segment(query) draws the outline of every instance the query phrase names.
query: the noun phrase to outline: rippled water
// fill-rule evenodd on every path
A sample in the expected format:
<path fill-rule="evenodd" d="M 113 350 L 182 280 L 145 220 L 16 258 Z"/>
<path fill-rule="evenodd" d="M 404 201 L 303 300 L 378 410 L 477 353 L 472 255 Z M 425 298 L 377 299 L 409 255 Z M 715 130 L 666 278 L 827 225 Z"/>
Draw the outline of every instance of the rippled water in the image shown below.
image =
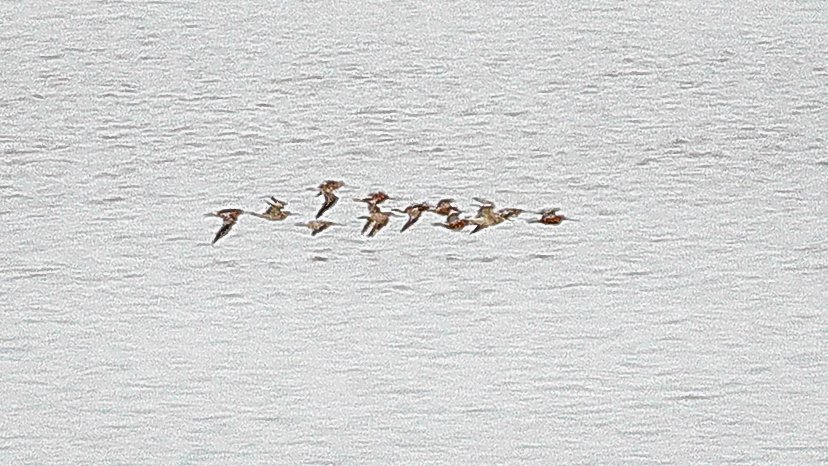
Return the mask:
<path fill-rule="evenodd" d="M 828 19 L 823 1 L 740 2 L 447 3 L 411 2 L 5 2 L 0 5 L 0 154 L 0 214 L 5 228 L 0 291 L 0 460 L 4 463 L 467 463 L 812 463 L 828 461 L 828 286 L 828 110 Z M 202 215 L 220 208 L 262 209 L 273 194 L 309 219 L 321 203 L 307 189 L 330 177 L 351 183 L 346 199 L 381 188 L 407 202 L 453 197 L 466 207 L 478 195 L 508 206 L 557 207 L 582 221 L 553 228 L 512 222 L 469 237 L 420 224 L 400 236 L 399 219 L 374 239 L 359 236 L 360 205 L 343 199 L 328 218 L 350 224 L 313 238 L 292 222 L 270 223 L 248 217 L 214 247 L 209 243 L 220 222 Z"/>

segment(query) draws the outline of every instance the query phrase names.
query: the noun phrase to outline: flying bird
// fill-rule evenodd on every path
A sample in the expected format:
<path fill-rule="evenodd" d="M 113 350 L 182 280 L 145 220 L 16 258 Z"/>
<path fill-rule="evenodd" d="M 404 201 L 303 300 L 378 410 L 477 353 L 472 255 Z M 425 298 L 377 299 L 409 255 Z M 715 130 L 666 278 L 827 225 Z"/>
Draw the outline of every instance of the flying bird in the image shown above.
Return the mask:
<path fill-rule="evenodd" d="M 389 223 L 390 217 L 396 215 L 390 212 L 383 212 L 374 204 L 369 204 L 370 214 L 367 216 L 361 216 L 360 219 L 365 219 L 366 222 L 362 230 L 362 234 L 366 234 L 368 232 L 367 236 L 370 237 L 374 236 Z"/>
<path fill-rule="evenodd" d="M 431 211 L 439 215 L 447 216 L 450 215 L 452 211 L 456 211 L 457 209 L 454 205 L 454 199 L 446 198 L 448 199 L 441 199 Z"/>
<path fill-rule="evenodd" d="M 232 228 L 237 222 L 240 216 L 245 212 L 240 209 L 224 209 L 218 211 L 205 214 L 205 216 L 214 216 L 222 219 L 223 223 L 221 227 L 217 232 L 211 244 L 215 244 L 220 239 L 227 235 Z"/>
<path fill-rule="evenodd" d="M 293 213 L 283 210 L 287 203 L 276 199 L 275 197 L 271 197 L 270 200 L 266 200 L 268 207 L 265 212 L 261 214 L 254 212 L 249 212 L 251 215 L 271 221 L 279 221 L 283 220 Z"/>
<path fill-rule="evenodd" d="M 403 210 L 395 209 L 391 209 L 395 212 L 403 213 L 407 214 L 409 218 L 400 231 L 403 232 L 405 231 L 416 223 L 424 212 L 428 211 L 432 208 L 426 203 L 420 203 L 416 204 L 412 204 Z"/>
<path fill-rule="evenodd" d="M 466 218 L 462 219 L 458 215 L 462 212 L 456 209 L 454 209 L 449 211 L 445 223 L 432 223 L 436 226 L 440 226 L 453 231 L 460 231 L 467 226 L 472 224 L 471 220 Z"/>
<path fill-rule="evenodd" d="M 333 192 L 346 185 L 343 181 L 327 180 L 319 185 L 317 196 L 322 195 L 324 196 L 324 203 L 316 215 L 317 219 L 321 217 L 324 213 L 335 205 L 340 198 Z"/>
<path fill-rule="evenodd" d="M 309 228 L 311 231 L 311 235 L 314 236 L 324 231 L 332 226 L 340 226 L 341 224 L 336 223 L 328 221 L 320 220 L 315 220 L 305 223 L 298 223 L 295 225 Z"/>
<path fill-rule="evenodd" d="M 577 219 L 569 218 L 562 214 L 558 214 L 559 208 L 549 208 L 538 212 L 536 212 L 542 216 L 538 219 L 528 221 L 528 223 L 539 223 L 547 225 L 557 225 L 561 224 L 564 220 L 571 221 L 577 221 Z"/>

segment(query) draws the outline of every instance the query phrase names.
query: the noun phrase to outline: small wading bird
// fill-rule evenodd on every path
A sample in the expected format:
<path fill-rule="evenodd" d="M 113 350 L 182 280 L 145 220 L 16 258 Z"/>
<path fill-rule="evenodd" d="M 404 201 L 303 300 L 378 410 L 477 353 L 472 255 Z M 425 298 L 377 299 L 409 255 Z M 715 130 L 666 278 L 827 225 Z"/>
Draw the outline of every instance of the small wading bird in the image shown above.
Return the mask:
<path fill-rule="evenodd" d="M 457 209 L 454 205 L 454 199 L 441 199 L 431 211 L 439 215 L 447 216 L 451 214 L 452 211 L 457 211 Z"/>
<path fill-rule="evenodd" d="M 236 223 L 241 215 L 246 212 L 240 209 L 224 209 L 218 211 L 205 214 L 205 216 L 211 216 L 220 218 L 223 220 L 223 224 L 216 234 L 211 244 L 215 244 L 220 239 L 229 233 L 229 232 Z"/>
<path fill-rule="evenodd" d="M 361 199 L 355 198 L 354 201 L 359 202 L 364 202 L 368 204 L 369 208 L 373 205 L 375 206 L 387 200 L 391 200 L 392 198 L 384 192 L 380 191 L 379 192 L 371 193 L 365 198 Z"/>
<path fill-rule="evenodd" d="M 467 226 L 472 224 L 470 219 L 462 219 L 459 217 L 460 211 L 456 209 L 452 209 L 447 215 L 445 223 L 432 223 L 436 226 L 440 226 L 453 231 L 460 231 Z"/>
<path fill-rule="evenodd" d="M 320 233 L 332 226 L 341 226 L 341 224 L 336 223 L 328 221 L 320 220 L 315 220 L 305 223 L 297 223 L 296 226 L 300 226 L 308 228 L 311 230 L 311 236 L 315 236 Z"/>
<path fill-rule="evenodd" d="M 538 219 L 528 221 L 528 223 L 539 223 L 547 225 L 557 225 L 561 224 L 564 220 L 571 221 L 577 221 L 577 219 L 569 218 L 562 214 L 556 214 L 561 209 L 555 208 L 551 208 L 536 212 L 542 216 Z"/>
<path fill-rule="evenodd" d="M 513 217 L 516 217 L 522 214 L 526 210 L 518 208 L 503 208 L 497 212 L 506 219 L 509 220 Z"/>
<path fill-rule="evenodd" d="M 374 236 L 389 223 L 390 217 L 396 215 L 390 212 L 382 212 L 379 207 L 374 204 L 369 204 L 370 215 L 366 216 L 360 216 L 359 219 L 365 219 L 366 222 L 362 230 L 362 234 L 368 232 L 367 236 L 372 237 Z"/>
<path fill-rule="evenodd" d="M 404 232 L 419 220 L 422 214 L 427 211 L 430 210 L 430 206 L 426 203 L 419 203 L 408 206 L 405 210 L 393 209 L 391 211 L 408 214 L 409 219 L 401 229 L 400 232 Z"/>
<path fill-rule="evenodd" d="M 319 185 L 317 196 L 322 195 L 324 196 L 324 203 L 316 215 L 317 219 L 321 217 L 324 213 L 335 205 L 339 199 L 333 192 L 345 186 L 345 183 L 341 181 L 327 180 Z"/>
<path fill-rule="evenodd" d="M 283 220 L 293 213 L 283 210 L 287 203 L 276 199 L 275 197 L 271 197 L 270 200 L 266 200 L 269 206 L 264 213 L 261 214 L 253 212 L 247 212 L 250 214 L 257 217 L 272 221 L 279 221 Z"/>
<path fill-rule="evenodd" d="M 388 225 L 392 216 L 408 217 L 400 231 L 404 232 L 418 222 L 425 212 L 432 212 L 445 218 L 444 222 L 432 224 L 453 231 L 462 231 L 468 226 L 474 226 L 471 233 L 476 233 L 484 229 L 518 217 L 526 213 L 540 215 L 527 222 L 549 225 L 560 225 L 564 220 L 579 221 L 558 213 L 559 209 L 550 208 L 539 211 L 526 210 L 521 208 L 502 208 L 498 210 L 493 202 L 477 197 L 473 198 L 478 209 L 474 217 L 460 218 L 461 211 L 455 206 L 453 199 L 448 198 L 442 199 L 433 206 L 425 202 L 412 204 L 402 210 L 395 208 L 383 212 L 378 205 L 392 198 L 382 190 L 368 194 L 365 198 L 353 200 L 366 203 L 368 208 L 368 214 L 357 218 L 366 220 L 361 233 L 372 238 Z M 224 209 L 204 215 L 222 218 L 222 224 L 212 240 L 212 245 L 227 235 L 238 221 L 242 214 L 248 214 L 271 221 L 281 221 L 294 214 L 286 210 L 287 203 L 272 196 L 264 201 L 269 205 L 262 213 L 245 211 L 241 209 Z M 306 223 L 296 224 L 310 229 L 311 235 L 315 236 L 333 226 L 343 226 L 343 224 L 318 219 L 336 204 L 339 199 L 334 192 L 346 185 L 343 181 L 326 180 L 317 187 L 309 189 L 317 192 L 316 196 L 324 196 L 325 201 L 317 214 L 317 219 Z"/>
<path fill-rule="evenodd" d="M 508 218 L 500 213 L 495 211 L 495 205 L 490 201 L 480 198 L 474 198 L 475 201 L 481 203 L 476 216 L 469 221 L 476 226 L 474 230 L 472 230 L 471 234 L 481 231 L 481 230 L 504 222 Z"/>

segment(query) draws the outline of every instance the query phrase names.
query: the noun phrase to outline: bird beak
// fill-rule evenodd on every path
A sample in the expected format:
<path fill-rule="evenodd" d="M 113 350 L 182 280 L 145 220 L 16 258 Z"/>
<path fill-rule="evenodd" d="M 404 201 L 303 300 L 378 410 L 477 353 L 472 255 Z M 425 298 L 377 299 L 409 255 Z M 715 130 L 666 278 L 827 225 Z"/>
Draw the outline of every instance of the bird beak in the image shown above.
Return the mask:
<path fill-rule="evenodd" d="M 563 220 L 572 221 L 581 221 L 578 219 L 570 218 L 566 218 Z"/>

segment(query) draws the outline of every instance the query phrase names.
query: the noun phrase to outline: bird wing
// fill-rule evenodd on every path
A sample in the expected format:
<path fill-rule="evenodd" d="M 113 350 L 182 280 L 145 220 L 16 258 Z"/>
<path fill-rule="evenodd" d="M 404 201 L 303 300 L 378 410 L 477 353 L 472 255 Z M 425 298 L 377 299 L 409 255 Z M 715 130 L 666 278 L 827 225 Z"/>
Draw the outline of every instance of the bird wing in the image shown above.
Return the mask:
<path fill-rule="evenodd" d="M 402 232 L 406 231 L 409 228 L 414 224 L 416 223 L 419 217 L 415 217 L 413 216 L 409 218 L 409 219 L 400 230 Z"/>
<path fill-rule="evenodd" d="M 279 200 L 272 196 L 271 196 L 270 200 L 273 201 L 269 204 L 277 209 L 281 209 L 284 208 L 287 204 L 286 202 Z"/>
<path fill-rule="evenodd" d="M 226 219 L 222 226 L 218 231 L 213 239 L 212 244 L 215 244 L 218 240 L 227 235 L 232 228 L 235 224 L 235 221 L 227 221 Z"/>
<path fill-rule="evenodd" d="M 369 217 L 368 217 L 366 222 L 363 228 L 361 233 L 364 234 L 366 233 L 374 221 L 373 218 Z"/>
<path fill-rule="evenodd" d="M 419 220 L 422 211 L 414 209 L 409 214 L 409 218 L 405 224 L 400 231 L 404 232 Z"/>
<path fill-rule="evenodd" d="M 320 218 L 325 212 L 334 206 L 337 202 L 339 198 L 333 193 L 327 192 L 323 192 L 325 200 L 322 206 L 318 212 L 315 218 Z"/>
<path fill-rule="evenodd" d="M 369 238 L 374 236 L 383 228 L 384 228 L 387 223 L 387 222 L 382 223 L 380 222 L 375 222 L 374 226 L 370 233 L 368 234 Z"/>
<path fill-rule="evenodd" d="M 475 228 L 470 234 L 473 234 L 487 227 L 485 226 L 487 225 L 477 225 Z"/>
<path fill-rule="evenodd" d="M 271 204 L 265 211 L 263 214 L 265 216 L 272 216 L 279 213 L 281 211 L 281 207 L 276 206 Z"/>
<path fill-rule="evenodd" d="M 493 205 L 482 205 L 478 210 L 477 215 L 478 217 L 482 217 L 490 215 L 493 211 Z"/>

